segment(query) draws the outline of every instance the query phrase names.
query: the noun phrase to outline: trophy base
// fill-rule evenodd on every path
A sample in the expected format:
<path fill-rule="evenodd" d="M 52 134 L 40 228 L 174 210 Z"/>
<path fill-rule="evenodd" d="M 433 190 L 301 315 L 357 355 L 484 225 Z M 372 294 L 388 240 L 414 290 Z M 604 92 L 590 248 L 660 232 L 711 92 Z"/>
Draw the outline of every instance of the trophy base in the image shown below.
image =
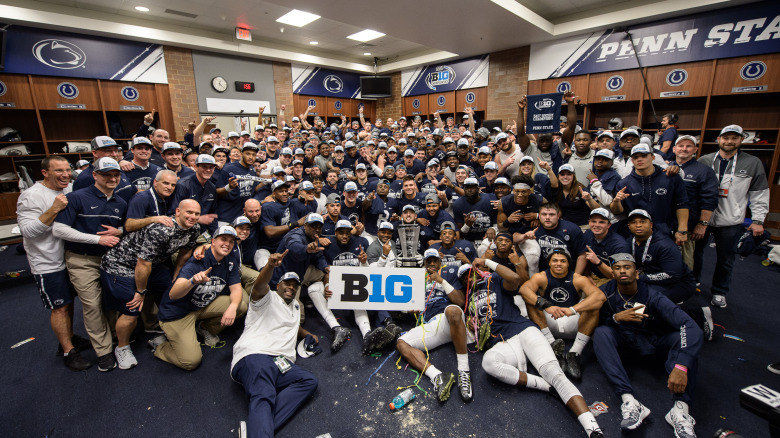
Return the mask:
<path fill-rule="evenodd" d="M 423 261 L 422 256 L 418 256 L 411 258 L 400 258 L 396 260 L 396 267 L 405 268 L 418 268 L 423 266 Z"/>

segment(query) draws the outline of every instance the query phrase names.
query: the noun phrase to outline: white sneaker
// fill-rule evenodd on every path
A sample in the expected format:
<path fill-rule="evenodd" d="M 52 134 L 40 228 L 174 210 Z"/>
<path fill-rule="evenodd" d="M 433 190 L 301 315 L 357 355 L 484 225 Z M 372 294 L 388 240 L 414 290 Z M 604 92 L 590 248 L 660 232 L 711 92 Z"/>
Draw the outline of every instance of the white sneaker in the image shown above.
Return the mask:
<path fill-rule="evenodd" d="M 696 436 L 694 428 L 695 424 L 695 419 L 686 412 L 675 405 L 665 416 L 666 421 L 674 428 L 674 436 L 677 438 L 695 438 Z"/>
<path fill-rule="evenodd" d="M 246 438 L 247 436 L 247 428 L 246 421 L 240 421 L 240 422 L 238 430 L 238 434 L 239 438 Z"/>
<path fill-rule="evenodd" d="M 167 337 L 163 334 L 160 334 L 148 340 L 148 344 L 152 351 L 153 352 L 155 351 L 157 347 L 166 341 L 167 341 Z"/>
<path fill-rule="evenodd" d="M 712 305 L 721 308 L 725 308 L 727 307 L 726 300 L 725 296 L 723 295 L 714 294 L 712 297 L 711 302 Z"/>
<path fill-rule="evenodd" d="M 622 416 L 621 425 L 621 429 L 626 430 L 633 430 L 639 427 L 643 421 L 651 412 L 649 409 L 636 400 L 623 402 L 621 406 L 621 412 Z"/>
<path fill-rule="evenodd" d="M 116 347 L 114 353 L 116 357 L 119 369 L 129 369 L 133 367 L 138 364 L 136 359 L 132 352 L 130 345 L 122 347 Z"/>
<path fill-rule="evenodd" d="M 705 340 L 710 341 L 713 339 L 714 331 L 714 323 L 711 310 L 709 306 L 704 306 L 706 307 L 702 307 L 703 319 L 704 326 L 703 328 L 704 336 Z"/>
<path fill-rule="evenodd" d="M 203 337 L 203 343 L 208 346 L 213 348 L 216 347 L 220 340 L 218 336 L 213 334 L 206 329 L 202 327 L 202 326 L 199 322 L 196 326 L 196 332 Z"/>

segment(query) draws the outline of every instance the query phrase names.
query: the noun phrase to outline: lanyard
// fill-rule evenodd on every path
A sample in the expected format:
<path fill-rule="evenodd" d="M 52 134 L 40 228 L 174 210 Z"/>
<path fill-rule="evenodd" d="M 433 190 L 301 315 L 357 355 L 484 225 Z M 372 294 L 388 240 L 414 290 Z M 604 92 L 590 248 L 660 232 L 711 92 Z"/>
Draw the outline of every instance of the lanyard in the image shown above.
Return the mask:
<path fill-rule="evenodd" d="M 641 261 L 643 263 L 644 263 L 647 257 L 650 245 L 652 239 L 652 235 L 648 237 L 642 256 Z M 632 238 L 632 252 L 636 251 L 636 237 Z"/>
<path fill-rule="evenodd" d="M 152 198 L 154 202 L 153 201 L 155 211 L 157 216 L 159 216 L 160 215 L 158 202 L 156 197 L 155 192 L 153 187 L 152 186 L 149 190 Z"/>
<path fill-rule="evenodd" d="M 734 155 L 732 165 L 731 173 L 729 181 L 729 185 L 727 189 L 731 187 L 737 163 L 738 153 Z M 716 176 L 720 176 L 719 168 L 719 164 L 716 170 L 716 162 L 718 162 L 719 155 L 716 154 L 712 167 L 716 174 Z M 729 160 L 725 160 L 721 159 L 720 161 L 725 161 L 724 166 L 728 166 Z M 719 178 L 719 186 L 722 182 L 723 178 Z M 725 177 L 725 168 L 724 173 L 723 177 Z"/>

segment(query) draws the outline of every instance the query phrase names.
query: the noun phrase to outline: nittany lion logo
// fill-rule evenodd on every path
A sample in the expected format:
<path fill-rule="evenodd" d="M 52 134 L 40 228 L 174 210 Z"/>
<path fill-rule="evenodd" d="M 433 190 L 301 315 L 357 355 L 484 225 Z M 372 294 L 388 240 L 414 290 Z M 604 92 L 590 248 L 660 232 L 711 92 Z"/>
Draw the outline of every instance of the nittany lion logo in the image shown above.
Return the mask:
<path fill-rule="evenodd" d="M 307 103 L 309 105 L 307 106 L 316 107 L 316 100 L 314 99 L 309 99 Z"/>
<path fill-rule="evenodd" d="M 338 100 L 334 102 L 334 106 L 335 110 L 340 111 L 342 108 L 342 102 L 339 100 Z"/>
<path fill-rule="evenodd" d="M 618 75 L 613 75 L 607 79 L 606 84 L 606 90 L 613 92 L 620 90 L 624 84 L 624 80 L 622 76 Z"/>
<path fill-rule="evenodd" d="M 440 106 L 444 106 L 446 102 L 446 97 L 442 95 L 440 95 L 437 99 L 437 104 Z"/>
<path fill-rule="evenodd" d="M 216 277 L 210 277 L 209 281 L 203 284 L 199 285 L 193 290 L 190 302 L 196 307 L 203 308 L 207 306 L 216 299 L 217 296 L 223 291 L 226 286 L 226 282 L 222 278 Z"/>
<path fill-rule="evenodd" d="M 568 291 L 564 288 L 560 287 L 557 287 L 550 291 L 550 299 L 556 302 L 560 303 L 564 303 L 569 299 L 570 295 Z"/>
<path fill-rule="evenodd" d="M 340 93 L 343 89 L 343 81 L 337 76 L 332 74 L 325 77 L 323 81 L 323 86 L 325 90 L 331 93 Z"/>
<path fill-rule="evenodd" d="M 36 60 L 49 67 L 60 69 L 75 69 L 83 66 L 86 60 L 86 56 L 83 50 L 74 44 L 68 41 L 56 39 L 46 39 L 38 42 L 33 45 L 32 50 L 33 55 Z"/>
<path fill-rule="evenodd" d="M 662 196 L 666 194 L 667 194 L 667 189 L 662 187 L 659 188 L 655 190 L 655 192 L 657 195 Z"/>
<path fill-rule="evenodd" d="M 765 63 L 761 61 L 751 61 L 742 66 L 740 70 L 740 75 L 742 79 L 747 80 L 755 80 L 760 78 L 767 72 L 767 67 Z"/>
<path fill-rule="evenodd" d="M 666 77 L 666 83 L 670 86 L 679 86 L 686 82 L 688 77 L 688 73 L 685 69 L 677 68 L 679 69 L 674 69 L 669 72 Z"/>

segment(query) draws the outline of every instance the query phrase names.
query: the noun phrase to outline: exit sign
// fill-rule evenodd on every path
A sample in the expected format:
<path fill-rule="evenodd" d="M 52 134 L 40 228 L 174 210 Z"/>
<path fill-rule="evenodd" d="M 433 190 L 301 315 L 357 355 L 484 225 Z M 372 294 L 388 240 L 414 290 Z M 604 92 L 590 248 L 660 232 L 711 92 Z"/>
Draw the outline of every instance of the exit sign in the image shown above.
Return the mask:
<path fill-rule="evenodd" d="M 248 41 L 252 42 L 252 38 L 250 30 L 238 27 L 236 27 L 235 30 L 236 39 L 241 40 Z"/>

